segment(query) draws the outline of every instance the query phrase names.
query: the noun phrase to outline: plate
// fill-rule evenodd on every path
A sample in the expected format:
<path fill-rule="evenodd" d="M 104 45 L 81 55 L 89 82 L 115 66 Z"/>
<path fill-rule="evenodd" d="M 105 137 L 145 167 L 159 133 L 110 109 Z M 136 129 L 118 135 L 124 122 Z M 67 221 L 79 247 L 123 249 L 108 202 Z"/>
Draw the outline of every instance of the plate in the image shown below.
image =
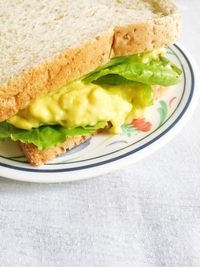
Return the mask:
<path fill-rule="evenodd" d="M 157 101 L 153 107 L 149 107 L 145 114 L 145 118 L 139 118 L 134 120 L 129 124 L 122 126 L 122 133 L 118 135 L 99 134 L 76 148 L 75 148 L 46 165 L 41 167 L 33 167 L 28 164 L 16 144 L 12 142 L 0 142 L 0 176 L 21 181 L 46 183 L 65 182 L 92 177 L 109 172 L 138 161 L 152 153 L 170 141 L 183 127 L 193 112 L 198 100 L 199 94 L 198 68 L 189 54 L 181 45 L 173 45 L 167 49 L 168 57 L 183 70 L 180 84 L 169 88 L 163 96 Z"/>

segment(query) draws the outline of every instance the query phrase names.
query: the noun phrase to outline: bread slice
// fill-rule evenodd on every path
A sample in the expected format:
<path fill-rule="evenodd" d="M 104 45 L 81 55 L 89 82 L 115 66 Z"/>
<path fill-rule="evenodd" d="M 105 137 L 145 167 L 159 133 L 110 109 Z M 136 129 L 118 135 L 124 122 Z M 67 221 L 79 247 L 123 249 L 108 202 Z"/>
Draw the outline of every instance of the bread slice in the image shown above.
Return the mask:
<path fill-rule="evenodd" d="M 117 56 L 145 52 L 171 44 L 176 40 L 180 32 L 181 24 L 180 13 L 174 4 L 168 0 L 87 0 L 78 0 L 74 1 L 68 0 L 31 0 L 10 0 L 0 2 L 0 45 L 1 49 L 0 58 L 0 121 L 5 120 L 30 104 L 32 100 L 64 85 L 68 82 L 76 79 L 86 74 L 99 66 L 108 62 L 110 58 Z M 55 148 L 40 151 L 33 145 L 19 144 L 28 159 L 33 165 L 41 165 L 58 155 L 89 138 L 90 136 L 70 138 L 63 144 Z"/>
<path fill-rule="evenodd" d="M 50 148 L 43 150 L 38 150 L 38 149 L 35 145 L 31 144 L 24 144 L 20 142 L 19 141 L 19 145 L 22 151 L 25 155 L 29 163 L 30 163 L 34 166 L 39 166 L 44 164 L 58 156 L 75 147 L 89 139 L 93 135 L 87 135 L 83 136 L 77 136 L 73 138 L 69 138 L 62 144 L 61 144 L 54 148 Z"/>
<path fill-rule="evenodd" d="M 148 51 L 171 44 L 176 40 L 180 30 L 180 15 L 174 4 L 167 0 L 87 0 L 78 0 L 74 1 L 68 0 L 53 0 L 49 1 L 45 0 L 11 0 L 0 2 L 0 45 L 1 49 L 0 58 L 0 122 L 17 113 L 20 109 L 24 109 L 32 100 L 36 98 L 60 87 L 72 80 L 76 79 L 108 61 L 112 57 L 127 54 L 139 53 Z"/>

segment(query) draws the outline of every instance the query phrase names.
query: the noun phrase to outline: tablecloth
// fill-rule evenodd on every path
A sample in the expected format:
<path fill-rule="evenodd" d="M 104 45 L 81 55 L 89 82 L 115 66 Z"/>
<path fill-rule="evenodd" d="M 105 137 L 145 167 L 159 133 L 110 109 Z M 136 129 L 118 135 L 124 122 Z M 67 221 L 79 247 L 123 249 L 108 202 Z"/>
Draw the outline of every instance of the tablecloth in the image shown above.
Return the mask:
<path fill-rule="evenodd" d="M 99 266 L 114 267 L 179 266 L 200 266 L 200 112 L 200 107 L 198 107 L 193 116 L 182 132 L 167 145 L 152 155 L 121 170 L 91 179 L 63 184 L 31 184 L 12 181 L 5 179 L 0 179 L 0 267 L 35 266 L 47 266 L 94 267 Z M 196 0 L 177 1 L 182 10 L 184 23 L 181 41 L 193 55 L 198 63 L 200 62 L 200 1 Z"/>

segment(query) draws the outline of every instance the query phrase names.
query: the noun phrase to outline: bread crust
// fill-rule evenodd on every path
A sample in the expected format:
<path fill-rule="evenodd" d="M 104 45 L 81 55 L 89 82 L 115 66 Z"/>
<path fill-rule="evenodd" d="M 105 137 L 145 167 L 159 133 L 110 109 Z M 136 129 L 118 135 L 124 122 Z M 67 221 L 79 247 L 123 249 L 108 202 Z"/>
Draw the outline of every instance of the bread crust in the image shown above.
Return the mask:
<path fill-rule="evenodd" d="M 175 11 L 174 14 L 136 24 L 117 27 L 113 30 L 98 36 L 93 40 L 87 42 L 78 47 L 66 50 L 53 58 L 19 75 L 0 87 L 0 122 L 14 115 L 20 110 L 28 106 L 30 102 L 36 98 L 60 87 L 68 82 L 76 79 L 86 74 L 101 65 L 106 63 L 111 57 L 122 55 L 138 53 L 149 51 L 155 48 L 159 48 L 174 43 L 180 32 L 180 27 L 181 23 L 180 14 Z"/>
<path fill-rule="evenodd" d="M 73 138 L 69 138 L 62 144 L 61 144 L 54 148 L 50 148 L 43 150 L 39 150 L 36 145 L 30 144 L 24 144 L 20 142 L 19 141 L 19 145 L 22 151 L 25 155 L 29 163 L 30 163 L 34 166 L 39 166 L 44 164 L 58 156 L 75 147 L 89 139 L 93 135 L 86 135 L 84 136 L 77 136 Z"/>
<path fill-rule="evenodd" d="M 112 50 L 112 56 L 119 56 L 125 54 L 142 53 L 154 50 L 155 48 L 159 48 L 164 47 L 175 42 L 177 39 L 180 32 L 181 26 L 181 21 L 180 14 L 177 13 L 172 15 L 149 21 L 132 25 L 128 25 L 124 27 L 115 27 L 114 34 L 114 40 Z"/>

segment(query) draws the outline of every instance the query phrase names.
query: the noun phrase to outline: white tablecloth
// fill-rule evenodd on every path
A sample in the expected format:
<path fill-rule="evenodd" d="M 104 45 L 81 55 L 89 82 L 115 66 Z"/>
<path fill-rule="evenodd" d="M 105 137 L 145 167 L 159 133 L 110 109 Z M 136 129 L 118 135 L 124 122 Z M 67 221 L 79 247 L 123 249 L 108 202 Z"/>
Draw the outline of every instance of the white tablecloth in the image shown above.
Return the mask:
<path fill-rule="evenodd" d="M 171 266 L 200 266 L 200 106 L 190 121 L 179 135 L 169 144 L 151 156 L 122 170 L 89 180 L 65 184 L 48 184 L 50 185 L 20 183 L 4 179 L 0 180 L 0 267 L 35 266 L 67 266 L 74 267 L 113 266 L 117 267 L 130 266 Z M 199 63 L 200 61 L 200 0 L 182 0 L 178 2 L 183 9 L 184 26 L 182 38 L 182 42 L 191 52 Z"/>

